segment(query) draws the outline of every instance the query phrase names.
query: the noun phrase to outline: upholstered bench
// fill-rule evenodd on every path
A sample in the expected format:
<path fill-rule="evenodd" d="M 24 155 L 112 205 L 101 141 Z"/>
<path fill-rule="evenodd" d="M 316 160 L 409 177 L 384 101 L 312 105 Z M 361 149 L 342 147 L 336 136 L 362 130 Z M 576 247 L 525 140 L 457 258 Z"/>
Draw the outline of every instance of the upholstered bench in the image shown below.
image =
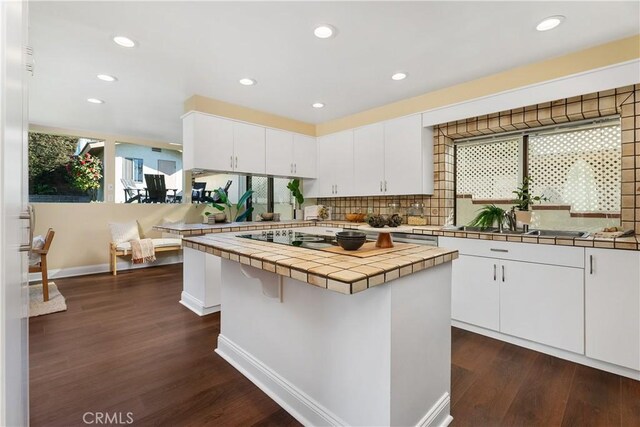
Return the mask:
<path fill-rule="evenodd" d="M 131 245 L 130 240 L 139 239 L 141 238 L 139 233 L 137 221 L 127 223 L 113 223 L 109 224 L 112 240 L 109 245 L 110 247 L 110 271 L 113 275 L 117 275 L 117 257 L 131 256 Z M 153 243 L 155 252 L 178 251 L 182 249 L 182 240 L 179 238 L 172 238 L 165 237 L 161 238 L 155 238 L 151 239 Z"/>

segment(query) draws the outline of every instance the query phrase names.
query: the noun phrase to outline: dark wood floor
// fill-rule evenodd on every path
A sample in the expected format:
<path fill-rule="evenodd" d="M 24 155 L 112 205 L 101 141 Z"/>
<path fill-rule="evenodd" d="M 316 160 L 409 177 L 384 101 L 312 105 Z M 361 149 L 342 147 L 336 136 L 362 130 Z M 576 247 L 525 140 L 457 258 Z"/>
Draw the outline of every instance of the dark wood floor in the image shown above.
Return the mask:
<path fill-rule="evenodd" d="M 107 274 L 55 280 L 67 300 L 68 311 L 30 319 L 31 426 L 80 426 L 85 412 L 132 413 L 135 425 L 199 426 L 210 425 L 245 425 L 278 426 L 297 425 L 296 421 L 248 380 L 213 352 L 220 324 L 220 315 L 199 317 L 177 303 L 181 290 L 182 265 L 173 265 L 121 273 L 115 278 Z M 452 368 L 452 413 L 455 426 L 640 426 L 640 383 L 457 329 L 453 329 Z"/>

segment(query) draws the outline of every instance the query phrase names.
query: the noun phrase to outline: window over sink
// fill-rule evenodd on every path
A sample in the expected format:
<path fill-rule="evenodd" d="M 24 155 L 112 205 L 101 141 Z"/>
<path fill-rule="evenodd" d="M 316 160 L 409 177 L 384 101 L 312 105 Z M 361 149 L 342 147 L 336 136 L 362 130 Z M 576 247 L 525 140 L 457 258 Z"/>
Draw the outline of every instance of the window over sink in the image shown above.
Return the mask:
<path fill-rule="evenodd" d="M 530 194 L 543 196 L 547 199 L 533 208 L 532 227 L 555 229 L 580 229 L 593 230 L 606 226 L 620 225 L 621 193 L 621 129 L 619 116 L 604 118 L 547 126 L 489 136 L 462 139 L 455 141 L 456 154 L 456 223 L 460 225 L 468 224 L 484 204 L 495 204 L 505 209 L 512 207 L 513 192 L 526 176 L 531 177 Z"/>

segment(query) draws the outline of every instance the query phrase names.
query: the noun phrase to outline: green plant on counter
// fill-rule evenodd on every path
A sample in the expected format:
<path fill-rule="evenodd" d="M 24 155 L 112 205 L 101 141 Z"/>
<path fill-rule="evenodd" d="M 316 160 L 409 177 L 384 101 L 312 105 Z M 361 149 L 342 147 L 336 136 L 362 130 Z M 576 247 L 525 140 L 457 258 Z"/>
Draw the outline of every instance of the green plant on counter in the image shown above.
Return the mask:
<path fill-rule="evenodd" d="M 227 208 L 229 211 L 227 217 L 229 219 L 233 218 L 233 222 L 243 222 L 248 218 L 253 211 L 253 206 L 246 210 L 245 204 L 254 192 L 253 190 L 248 190 L 243 194 L 235 205 L 232 204 L 223 189 L 217 189 L 213 192 L 218 196 L 220 203 L 211 202 L 206 205 L 207 207 L 211 207 L 221 212 L 226 212 Z M 203 215 L 207 217 L 215 212 L 205 208 Z M 235 211 L 235 217 L 233 214 Z"/>
<path fill-rule="evenodd" d="M 488 228 L 492 227 L 497 223 L 499 228 L 504 221 L 505 217 L 505 210 L 494 205 L 486 205 L 480 209 L 478 215 L 471 221 L 472 222 L 468 225 L 483 228 Z"/>
<path fill-rule="evenodd" d="M 298 179 L 294 179 L 287 184 L 287 188 L 290 190 L 298 205 L 298 209 L 304 202 L 304 198 L 302 193 L 300 189 L 300 180 Z"/>
<path fill-rule="evenodd" d="M 515 208 L 521 211 L 528 211 L 530 205 L 544 201 L 549 201 L 544 195 L 538 196 L 532 196 L 530 192 L 530 185 L 534 180 L 528 176 L 524 176 L 521 186 L 512 192 L 516 195 L 515 204 Z"/>

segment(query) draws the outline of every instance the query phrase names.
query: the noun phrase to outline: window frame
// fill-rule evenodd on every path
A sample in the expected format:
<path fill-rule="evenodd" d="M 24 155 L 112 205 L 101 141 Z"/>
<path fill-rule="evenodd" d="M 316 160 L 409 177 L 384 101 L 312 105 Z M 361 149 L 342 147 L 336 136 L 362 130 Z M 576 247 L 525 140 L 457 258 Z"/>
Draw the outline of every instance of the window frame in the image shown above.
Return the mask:
<path fill-rule="evenodd" d="M 132 165 L 131 172 L 132 180 L 137 183 L 144 183 L 144 159 L 140 158 L 126 157 L 122 157 L 126 161 L 131 161 L 131 167 Z M 136 165 L 139 161 L 139 168 L 140 178 L 139 180 L 135 177 L 138 171 L 137 172 L 138 167 Z"/>

